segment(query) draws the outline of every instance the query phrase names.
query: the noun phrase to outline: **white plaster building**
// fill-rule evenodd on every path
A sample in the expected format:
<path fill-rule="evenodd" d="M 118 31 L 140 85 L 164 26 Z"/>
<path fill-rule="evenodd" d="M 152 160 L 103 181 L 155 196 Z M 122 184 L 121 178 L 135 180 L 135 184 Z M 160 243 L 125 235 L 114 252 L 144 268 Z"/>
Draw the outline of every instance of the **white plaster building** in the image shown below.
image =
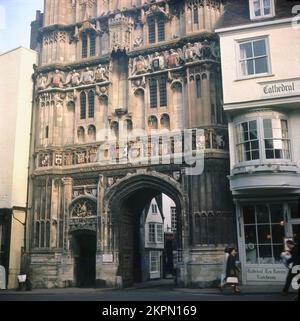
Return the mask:
<path fill-rule="evenodd" d="M 163 271 L 163 262 L 164 240 L 164 218 L 163 214 L 160 210 L 156 200 L 154 197 L 151 202 L 149 208 L 146 219 L 145 226 L 145 249 L 146 257 L 148 261 L 148 279 L 158 279 L 162 277 Z"/>
<path fill-rule="evenodd" d="M 4 266 L 8 275 L 8 288 L 15 288 L 17 285 L 17 276 L 20 272 L 21 249 L 24 245 L 24 229 L 25 217 L 27 194 L 27 183 L 31 117 L 32 101 L 33 82 L 31 77 L 33 73 L 33 64 L 37 64 L 37 54 L 35 51 L 20 47 L 0 55 L 0 146 L 1 150 L 0 159 L 0 265 Z"/>
<path fill-rule="evenodd" d="M 216 31 L 220 35 L 220 40 L 223 80 L 224 107 L 229 121 L 229 132 L 231 165 L 230 184 L 236 206 L 239 247 L 239 253 L 242 264 L 243 283 L 279 283 L 285 281 L 286 271 L 280 260 L 280 254 L 284 249 L 284 239 L 290 237 L 299 238 L 300 232 L 299 197 L 300 193 L 300 41 L 300 29 L 293 24 L 293 8 L 298 1 L 251 0 L 247 1 L 232 1 L 227 4 L 222 23 Z"/>

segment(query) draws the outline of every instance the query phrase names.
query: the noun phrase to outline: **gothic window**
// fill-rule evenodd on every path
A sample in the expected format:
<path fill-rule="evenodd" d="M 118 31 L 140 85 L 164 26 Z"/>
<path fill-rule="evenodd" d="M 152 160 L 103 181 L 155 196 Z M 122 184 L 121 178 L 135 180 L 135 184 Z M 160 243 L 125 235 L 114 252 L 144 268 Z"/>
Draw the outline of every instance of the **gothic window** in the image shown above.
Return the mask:
<path fill-rule="evenodd" d="M 161 42 L 159 41 L 164 41 L 165 39 L 165 19 L 163 15 L 161 15 L 157 17 L 157 21 L 158 37 L 158 41 Z"/>
<path fill-rule="evenodd" d="M 49 220 L 46 224 L 46 248 L 49 248 L 50 246 L 50 233 L 51 229 L 50 227 L 50 223 Z"/>
<path fill-rule="evenodd" d="M 199 11 L 197 6 L 194 6 L 193 9 L 193 23 L 194 31 L 200 30 L 199 29 Z"/>
<path fill-rule="evenodd" d="M 94 32 L 91 32 L 90 35 L 90 54 L 91 58 L 93 56 L 95 56 L 96 52 L 96 36 Z"/>
<path fill-rule="evenodd" d="M 161 108 L 163 106 L 167 106 L 167 82 L 166 77 L 162 77 L 159 82 L 160 84 L 160 104 Z"/>
<path fill-rule="evenodd" d="M 158 104 L 157 97 L 157 93 L 158 95 L 157 88 L 157 80 L 155 79 L 151 79 L 150 82 L 150 107 L 153 108 L 157 108 L 157 102 Z"/>
<path fill-rule="evenodd" d="M 161 13 L 160 15 L 152 16 L 149 17 L 148 22 L 148 37 L 149 43 L 155 43 L 156 41 L 160 42 L 165 40 L 165 18 Z"/>
<path fill-rule="evenodd" d="M 165 76 L 163 76 L 159 78 L 154 78 L 150 79 L 150 107 L 153 108 L 157 108 L 158 106 L 158 101 L 160 107 L 166 107 L 167 105 L 167 80 Z M 159 87 L 159 92 L 158 90 Z"/>
<path fill-rule="evenodd" d="M 156 41 L 156 35 L 155 24 L 155 20 L 154 16 L 150 16 L 152 17 L 149 17 L 148 23 L 149 35 L 149 43 L 155 43 Z"/>
<path fill-rule="evenodd" d="M 201 98 L 202 94 L 202 86 L 200 76 L 197 76 L 196 79 L 196 90 L 197 98 Z"/>
<path fill-rule="evenodd" d="M 81 92 L 80 97 L 80 119 L 85 119 L 86 117 L 86 94 L 85 92 Z"/>
<path fill-rule="evenodd" d="M 35 247 L 38 248 L 40 247 L 39 236 L 40 238 L 40 223 L 38 222 L 36 222 L 36 226 L 35 231 L 36 235 L 35 233 Z"/>
<path fill-rule="evenodd" d="M 88 102 L 89 108 L 88 115 L 89 113 L 89 118 L 94 118 L 94 109 L 95 99 L 95 95 L 93 91 L 91 89 L 88 94 Z"/>
<path fill-rule="evenodd" d="M 88 37 L 86 32 L 82 33 L 82 58 L 87 58 L 87 54 L 88 48 L 87 50 L 88 44 Z"/>
<path fill-rule="evenodd" d="M 81 36 L 82 44 L 82 58 L 92 57 L 96 55 L 96 36 L 95 32 L 89 31 L 91 32 L 83 32 Z"/>

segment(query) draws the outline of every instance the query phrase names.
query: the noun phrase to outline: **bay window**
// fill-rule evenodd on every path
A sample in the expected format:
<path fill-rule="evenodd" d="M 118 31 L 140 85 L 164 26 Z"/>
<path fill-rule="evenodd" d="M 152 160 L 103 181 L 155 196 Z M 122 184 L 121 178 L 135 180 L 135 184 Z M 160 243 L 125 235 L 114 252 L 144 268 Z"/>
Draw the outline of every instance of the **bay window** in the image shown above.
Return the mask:
<path fill-rule="evenodd" d="M 275 160 L 291 160 L 290 145 L 290 141 L 288 131 L 288 122 L 286 119 L 279 117 L 261 117 L 263 116 L 243 121 L 236 123 L 236 149 L 237 161 L 240 163 L 245 162 L 256 161 L 257 164 L 260 161 L 265 162 Z"/>

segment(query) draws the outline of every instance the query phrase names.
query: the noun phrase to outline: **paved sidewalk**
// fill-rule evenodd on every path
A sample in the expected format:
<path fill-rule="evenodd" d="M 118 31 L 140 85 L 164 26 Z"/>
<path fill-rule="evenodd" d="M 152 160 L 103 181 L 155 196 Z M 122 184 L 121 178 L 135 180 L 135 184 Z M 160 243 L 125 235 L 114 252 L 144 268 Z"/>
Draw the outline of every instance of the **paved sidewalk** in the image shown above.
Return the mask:
<path fill-rule="evenodd" d="M 78 287 L 66 288 L 42 289 L 34 289 L 31 291 L 3 290 L 0 291 L 0 296 L 6 294 L 23 295 L 38 294 L 42 295 L 67 294 L 90 294 L 109 291 L 136 291 L 144 289 L 164 289 L 177 292 L 193 294 L 221 294 L 220 288 L 187 288 L 175 287 L 173 283 L 168 280 L 161 280 L 159 281 L 151 281 L 134 285 L 133 287 L 125 289 L 107 288 L 76 288 Z M 242 294 L 280 294 L 282 289 L 282 285 L 260 285 L 245 285 L 240 287 Z M 232 292 L 232 288 L 225 288 L 222 293 L 224 294 Z M 296 291 L 290 290 L 290 293 L 296 293 Z"/>

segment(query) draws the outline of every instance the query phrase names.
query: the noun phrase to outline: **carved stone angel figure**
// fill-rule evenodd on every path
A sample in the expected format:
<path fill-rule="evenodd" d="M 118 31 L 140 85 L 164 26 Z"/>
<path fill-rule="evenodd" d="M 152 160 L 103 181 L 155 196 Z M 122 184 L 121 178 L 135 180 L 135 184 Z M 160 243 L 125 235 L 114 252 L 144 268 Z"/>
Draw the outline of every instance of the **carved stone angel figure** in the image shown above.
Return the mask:
<path fill-rule="evenodd" d="M 100 64 L 99 64 L 95 72 L 95 81 L 98 82 L 107 81 L 109 79 L 108 74 L 108 69 L 104 66 Z"/>
<path fill-rule="evenodd" d="M 80 84 L 80 74 L 75 70 L 71 71 L 67 77 L 65 85 L 68 85 L 73 87 L 74 86 L 79 86 Z"/>
<path fill-rule="evenodd" d="M 185 58 L 187 62 L 190 62 L 194 60 L 195 51 L 193 45 L 190 43 L 188 43 L 187 46 L 184 46 Z"/>
<path fill-rule="evenodd" d="M 64 77 L 63 73 L 58 70 L 56 70 L 54 74 L 52 76 L 51 86 L 54 88 L 62 88 L 63 86 L 64 81 Z"/>
<path fill-rule="evenodd" d="M 88 68 L 90 67 L 86 67 L 86 69 L 82 72 L 80 82 L 86 85 L 94 83 L 94 73 L 93 71 Z"/>
<path fill-rule="evenodd" d="M 49 86 L 48 77 L 46 76 L 42 73 L 38 76 L 37 83 L 37 89 L 40 90 L 44 90 Z"/>
<path fill-rule="evenodd" d="M 171 48 L 170 53 L 168 57 L 168 66 L 172 68 L 175 67 L 179 66 L 180 62 L 180 57 L 178 52 L 173 49 L 172 50 Z"/>

